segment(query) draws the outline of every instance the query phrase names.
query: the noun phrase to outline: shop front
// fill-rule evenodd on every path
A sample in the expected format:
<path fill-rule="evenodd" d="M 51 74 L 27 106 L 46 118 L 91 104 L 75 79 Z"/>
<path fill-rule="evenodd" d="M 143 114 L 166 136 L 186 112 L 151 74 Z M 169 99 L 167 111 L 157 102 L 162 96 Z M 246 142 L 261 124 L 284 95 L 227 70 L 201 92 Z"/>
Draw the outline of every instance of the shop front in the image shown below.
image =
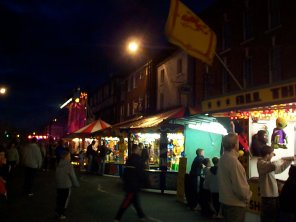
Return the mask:
<path fill-rule="evenodd" d="M 248 91 L 238 94 L 221 97 L 209 100 L 203 101 L 202 105 L 204 113 L 209 113 L 213 116 L 218 118 L 229 119 L 228 123 L 232 121 L 236 122 L 241 129 L 240 133 L 245 135 L 248 141 L 248 144 L 251 144 L 253 135 L 254 135 L 260 130 L 264 130 L 267 135 L 267 145 L 275 146 L 275 155 L 274 160 L 284 157 L 293 156 L 296 154 L 296 138 L 295 134 L 296 124 L 296 82 L 292 83 L 282 84 L 256 90 Z M 248 221 L 259 221 L 260 203 L 260 191 L 258 186 L 257 157 L 253 152 L 245 152 L 246 161 L 243 162 L 250 181 L 250 186 L 253 192 L 253 196 L 249 206 L 249 212 L 247 218 Z M 288 177 L 288 169 L 280 174 L 276 174 L 276 177 L 280 186 Z M 275 132 L 282 131 L 284 136 L 281 143 L 275 139 Z M 276 124 L 281 121 L 285 122 L 286 127 L 282 128 Z"/>

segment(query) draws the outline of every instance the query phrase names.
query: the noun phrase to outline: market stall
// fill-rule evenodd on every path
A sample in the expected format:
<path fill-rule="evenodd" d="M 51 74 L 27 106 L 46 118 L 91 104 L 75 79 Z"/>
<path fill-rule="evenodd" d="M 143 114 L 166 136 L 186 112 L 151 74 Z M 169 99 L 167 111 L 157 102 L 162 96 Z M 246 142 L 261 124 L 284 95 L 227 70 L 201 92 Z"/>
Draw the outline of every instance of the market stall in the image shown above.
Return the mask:
<path fill-rule="evenodd" d="M 81 164 L 88 165 L 87 158 L 85 155 L 86 151 L 86 149 L 96 137 L 93 133 L 98 133 L 98 132 L 111 127 L 111 125 L 100 119 L 95 121 L 94 121 L 87 125 L 72 133 L 63 139 L 69 144 L 70 151 L 73 157 L 72 160 L 73 158 L 72 164 L 75 165 L 79 165 Z M 97 142 L 94 147 L 96 147 L 100 144 Z M 82 169 L 81 165 L 80 168 Z"/>
<path fill-rule="evenodd" d="M 100 139 L 101 142 L 104 141 L 106 146 L 110 151 L 110 155 L 109 153 L 106 158 L 105 170 L 104 174 L 112 175 L 121 176 L 123 171 L 123 166 L 125 163 L 127 156 L 128 141 L 127 137 L 119 136 L 120 137 L 112 136 L 102 136 Z"/>
<path fill-rule="evenodd" d="M 295 134 L 296 124 L 296 108 L 295 89 L 296 83 L 291 83 L 281 84 L 255 90 L 247 91 L 232 95 L 225 96 L 207 100 L 202 102 L 203 112 L 222 119 L 228 118 L 228 123 L 231 121 L 236 121 L 241 129 L 245 129 L 239 132 L 239 136 L 243 133 L 246 137 L 248 146 L 252 143 L 252 138 L 259 130 L 263 130 L 266 135 L 268 145 L 274 146 L 276 155 L 271 161 L 284 157 L 293 156 L 296 154 L 296 138 Z M 249 211 L 247 215 L 247 221 L 259 221 L 260 205 L 260 193 L 258 184 L 257 155 L 253 151 L 245 153 L 243 163 L 246 169 L 247 174 L 250 180 L 250 185 L 253 192 L 252 200 L 249 205 Z M 283 173 L 275 175 L 280 184 L 288 178 L 288 168 Z"/>

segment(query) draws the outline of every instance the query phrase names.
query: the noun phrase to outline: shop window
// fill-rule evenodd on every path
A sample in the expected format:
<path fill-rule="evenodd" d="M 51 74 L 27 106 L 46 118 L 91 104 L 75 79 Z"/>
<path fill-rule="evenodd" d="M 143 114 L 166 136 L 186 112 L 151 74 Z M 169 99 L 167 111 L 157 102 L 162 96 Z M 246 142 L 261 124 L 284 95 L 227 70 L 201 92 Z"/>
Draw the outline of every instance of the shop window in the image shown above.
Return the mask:
<path fill-rule="evenodd" d="M 280 1 L 278 0 L 268 0 L 268 28 L 271 29 L 276 27 L 280 25 Z"/>

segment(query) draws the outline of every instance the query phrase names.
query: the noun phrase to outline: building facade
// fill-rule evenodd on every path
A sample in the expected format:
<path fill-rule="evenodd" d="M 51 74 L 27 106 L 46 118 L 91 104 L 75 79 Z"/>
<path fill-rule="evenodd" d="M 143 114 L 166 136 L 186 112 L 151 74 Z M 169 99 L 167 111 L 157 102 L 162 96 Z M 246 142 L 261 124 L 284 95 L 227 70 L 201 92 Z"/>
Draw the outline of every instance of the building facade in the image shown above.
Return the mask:
<path fill-rule="evenodd" d="M 161 62 L 157 66 L 157 105 L 156 110 L 159 111 L 166 110 L 181 106 L 194 106 L 195 103 L 193 95 L 194 81 L 193 77 L 195 60 L 183 51 L 178 51 L 172 55 Z"/>
<path fill-rule="evenodd" d="M 288 0 L 264 0 L 260 1 L 250 0 L 239 1 L 229 0 L 221 0 L 204 12 L 203 18 L 206 22 L 217 34 L 217 53 L 238 81 L 239 85 L 235 82 L 233 78 L 216 57 L 212 66 L 203 65 L 200 61 L 197 66 L 196 77 L 202 84 L 200 88 L 197 87 L 196 95 L 203 95 L 203 98 L 209 98 L 262 87 L 287 81 L 296 77 L 296 68 L 293 57 L 296 45 L 294 43 L 296 35 L 295 26 L 296 21 L 292 19 L 295 12 L 295 2 Z"/>
<path fill-rule="evenodd" d="M 121 76 L 114 76 L 107 80 L 104 84 L 99 85 L 97 89 L 96 89 L 90 94 L 88 102 L 88 122 L 91 122 L 99 118 L 111 124 L 117 123 L 120 119 L 118 110 L 120 109 L 120 96 L 121 90 L 120 90 L 122 78 Z"/>

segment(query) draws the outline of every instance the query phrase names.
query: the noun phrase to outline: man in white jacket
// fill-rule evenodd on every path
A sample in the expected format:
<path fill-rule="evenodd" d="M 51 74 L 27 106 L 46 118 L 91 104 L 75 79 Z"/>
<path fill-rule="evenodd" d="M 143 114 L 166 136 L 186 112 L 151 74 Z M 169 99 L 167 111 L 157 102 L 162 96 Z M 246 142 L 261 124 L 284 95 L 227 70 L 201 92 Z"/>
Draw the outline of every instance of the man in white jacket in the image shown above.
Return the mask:
<path fill-rule="evenodd" d="M 249 185 L 247 181 L 245 170 L 241 163 L 240 163 L 238 159 L 239 153 L 239 145 L 238 136 L 234 133 L 230 133 L 223 137 L 222 143 L 224 148 L 224 152 L 219 162 L 218 178 L 219 198 L 220 202 L 222 205 L 222 213 L 224 217 L 224 222 L 241 222 L 245 221 L 245 211 L 250 199 L 252 195 Z"/>
<path fill-rule="evenodd" d="M 42 164 L 42 157 L 40 149 L 37 144 L 37 140 L 38 139 L 35 138 L 31 139 L 30 143 L 25 146 L 23 150 L 23 164 L 25 168 L 25 174 L 24 187 L 25 193 L 29 196 L 33 196 L 33 185 L 36 174 L 38 169 L 41 168 Z"/>

